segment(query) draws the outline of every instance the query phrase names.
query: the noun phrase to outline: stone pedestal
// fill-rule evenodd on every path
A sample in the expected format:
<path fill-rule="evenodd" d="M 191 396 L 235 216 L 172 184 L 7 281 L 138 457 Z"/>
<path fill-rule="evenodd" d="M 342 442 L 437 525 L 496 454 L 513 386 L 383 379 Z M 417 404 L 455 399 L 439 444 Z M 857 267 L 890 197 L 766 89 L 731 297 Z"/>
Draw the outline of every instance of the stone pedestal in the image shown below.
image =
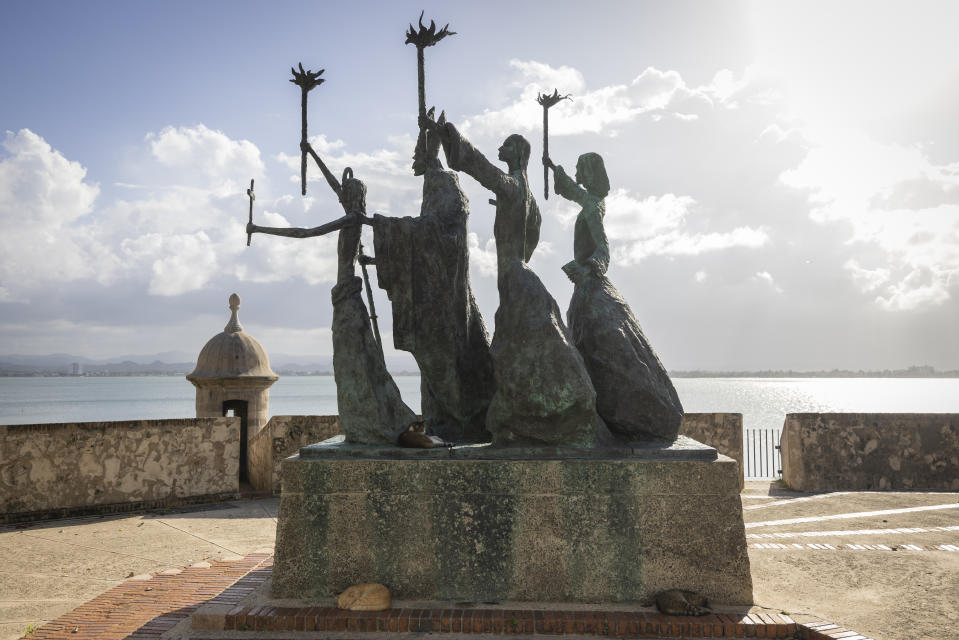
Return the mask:
<path fill-rule="evenodd" d="M 649 603 L 657 592 L 674 587 L 695 590 L 717 603 L 751 604 L 752 591 L 739 491 L 739 472 L 735 461 L 682 436 L 676 444 L 599 450 L 495 448 L 482 444 L 438 450 L 414 450 L 344 445 L 341 437 L 300 449 L 300 454 L 284 461 L 273 583 L 275 597 L 319 598 L 332 596 L 353 584 L 367 582 L 385 583 L 396 599 L 437 601 L 628 602 Z"/>

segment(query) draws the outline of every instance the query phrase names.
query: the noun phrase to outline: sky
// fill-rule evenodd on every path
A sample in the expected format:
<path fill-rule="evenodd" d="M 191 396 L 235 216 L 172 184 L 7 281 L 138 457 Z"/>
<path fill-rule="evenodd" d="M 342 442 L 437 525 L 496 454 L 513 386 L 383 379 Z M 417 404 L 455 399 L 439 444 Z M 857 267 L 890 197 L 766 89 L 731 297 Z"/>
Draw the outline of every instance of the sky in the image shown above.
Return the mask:
<path fill-rule="evenodd" d="M 258 235 L 245 247 L 249 180 L 256 179 L 255 223 L 271 226 L 316 226 L 341 215 L 338 203 L 313 166 L 305 199 L 299 192 L 300 90 L 288 82 L 291 64 L 324 70 L 325 83 L 309 94 L 310 142 L 337 176 L 349 165 L 368 186 L 368 211 L 397 216 L 418 214 L 422 182 L 409 169 L 416 130 L 416 54 L 403 33 L 421 12 L 457 33 L 426 50 L 426 97 L 492 160 L 505 136 L 519 132 L 531 141 L 530 183 L 544 217 L 540 244 L 530 263 L 564 310 L 573 290 L 560 267 L 571 258 L 576 206 L 556 196 L 543 199 L 541 110 L 534 96 L 554 88 L 573 97 L 550 110 L 550 156 L 572 172 L 579 154 L 591 151 L 603 155 L 611 183 L 605 222 L 613 256 L 608 275 L 627 300 L 663 363 L 671 370 L 894 369 L 917 365 L 959 370 L 959 55 L 954 36 L 959 4 L 945 1 L 793 2 L 501 2 L 158 2 L 7 0 L 1 3 L 0 135 L 0 354 L 70 354 L 96 358 L 177 351 L 193 354 L 228 321 L 228 295 L 242 296 L 241 323 L 271 354 L 331 354 L 329 292 L 335 278 L 335 237 L 298 240 Z M 491 334 L 497 302 L 491 195 L 465 174 L 459 179 L 470 200 L 471 283 Z M 389 300 L 374 284 L 381 327 L 391 348 Z"/>

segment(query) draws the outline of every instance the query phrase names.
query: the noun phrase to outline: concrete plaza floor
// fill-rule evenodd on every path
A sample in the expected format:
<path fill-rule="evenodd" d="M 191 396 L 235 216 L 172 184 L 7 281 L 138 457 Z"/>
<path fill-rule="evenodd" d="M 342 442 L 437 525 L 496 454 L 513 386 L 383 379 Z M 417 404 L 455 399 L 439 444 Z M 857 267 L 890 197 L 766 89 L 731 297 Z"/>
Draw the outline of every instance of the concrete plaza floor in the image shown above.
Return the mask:
<path fill-rule="evenodd" d="M 757 611 L 816 616 L 880 640 L 911 638 L 955 638 L 959 614 L 959 494 L 927 492 L 853 492 L 810 495 L 789 491 L 767 482 L 749 482 L 742 495 Z M 27 629 L 57 618 L 131 577 L 197 564 L 206 560 L 227 560 L 254 553 L 269 553 L 274 541 L 278 499 L 265 498 L 118 515 L 83 517 L 0 527 L 0 550 L 4 560 L 0 572 L 0 640 L 19 638 Z"/>

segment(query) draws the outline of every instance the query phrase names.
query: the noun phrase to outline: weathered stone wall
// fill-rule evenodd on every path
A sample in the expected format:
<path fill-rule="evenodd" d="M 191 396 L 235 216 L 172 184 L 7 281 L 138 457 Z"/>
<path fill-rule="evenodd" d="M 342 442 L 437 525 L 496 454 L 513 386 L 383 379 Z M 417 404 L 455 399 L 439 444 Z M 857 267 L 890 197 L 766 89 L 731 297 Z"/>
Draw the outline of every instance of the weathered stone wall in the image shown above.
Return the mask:
<path fill-rule="evenodd" d="M 781 443 L 784 481 L 793 489 L 807 491 L 922 489 L 959 491 L 959 414 L 923 414 L 803 413 L 786 415 Z"/>
<path fill-rule="evenodd" d="M 281 488 L 281 462 L 286 458 L 297 453 L 300 447 L 325 440 L 342 433 L 337 415 L 331 416 L 273 416 L 264 428 L 250 437 L 248 452 L 248 470 L 250 482 L 257 491 L 279 492 Z"/>
<path fill-rule="evenodd" d="M 237 492 L 240 418 L 215 418 L 18 425 L 0 426 L 0 512 L 6 515 L 135 502 L 150 502 L 194 496 L 211 496 Z"/>
<path fill-rule="evenodd" d="M 718 452 L 735 460 L 738 466 L 741 490 L 744 486 L 743 445 L 743 418 L 741 413 L 685 413 L 679 431 L 680 435 L 684 435 L 715 448 Z"/>

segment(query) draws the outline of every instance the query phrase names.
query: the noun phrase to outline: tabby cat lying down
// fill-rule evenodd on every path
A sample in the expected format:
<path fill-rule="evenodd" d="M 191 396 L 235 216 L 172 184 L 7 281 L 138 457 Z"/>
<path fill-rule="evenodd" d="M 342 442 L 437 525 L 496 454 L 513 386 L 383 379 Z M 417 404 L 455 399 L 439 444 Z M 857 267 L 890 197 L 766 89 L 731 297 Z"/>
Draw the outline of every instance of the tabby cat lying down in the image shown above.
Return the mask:
<path fill-rule="evenodd" d="M 656 595 L 655 602 L 657 609 L 665 615 L 689 615 L 696 616 L 709 614 L 708 603 L 705 597 L 695 592 L 678 589 L 670 589 Z"/>

